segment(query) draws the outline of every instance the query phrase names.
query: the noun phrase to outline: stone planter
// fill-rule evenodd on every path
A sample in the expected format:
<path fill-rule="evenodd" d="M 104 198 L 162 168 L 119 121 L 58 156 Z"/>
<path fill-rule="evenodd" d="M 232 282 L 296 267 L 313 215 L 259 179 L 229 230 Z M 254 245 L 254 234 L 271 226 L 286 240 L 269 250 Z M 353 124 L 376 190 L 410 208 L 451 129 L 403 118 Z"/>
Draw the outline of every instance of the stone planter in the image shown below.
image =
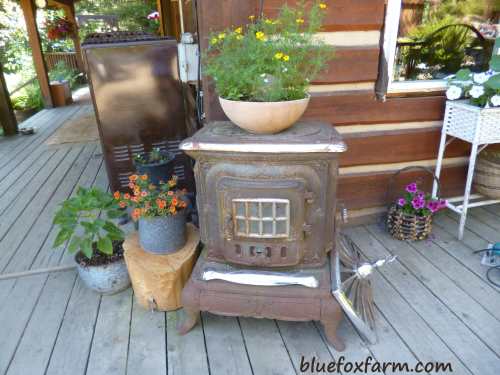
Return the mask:
<path fill-rule="evenodd" d="M 139 241 L 141 246 L 145 251 L 156 254 L 167 254 L 175 252 L 183 247 L 186 242 L 186 211 L 185 210 L 174 215 L 170 215 L 162 217 L 144 218 L 139 218 Z"/>
<path fill-rule="evenodd" d="M 78 273 L 81 279 L 87 287 L 99 293 L 109 295 L 117 293 L 127 289 L 130 285 L 130 280 L 127 268 L 123 256 L 114 262 L 102 265 L 92 266 L 94 265 L 84 266 L 77 262 L 77 267 Z"/>
<path fill-rule="evenodd" d="M 292 126 L 302 116 L 306 109 L 310 99 L 309 95 L 307 98 L 289 101 L 271 102 L 251 102 L 227 100 L 219 97 L 220 104 L 224 112 L 233 123 L 251 133 L 260 134 L 272 134 L 280 132 Z"/>

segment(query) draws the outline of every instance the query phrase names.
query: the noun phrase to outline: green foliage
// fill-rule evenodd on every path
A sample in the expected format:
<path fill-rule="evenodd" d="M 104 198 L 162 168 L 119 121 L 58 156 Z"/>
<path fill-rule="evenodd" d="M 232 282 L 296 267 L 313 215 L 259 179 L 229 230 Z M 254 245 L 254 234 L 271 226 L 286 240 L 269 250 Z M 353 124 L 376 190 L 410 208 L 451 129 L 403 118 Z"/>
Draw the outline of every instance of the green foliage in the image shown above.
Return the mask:
<path fill-rule="evenodd" d="M 155 0 L 139 0 L 127 1 L 105 0 L 83 0 L 75 3 L 77 14 L 114 15 L 118 18 L 118 26 L 120 30 L 135 31 L 140 31 L 154 33 L 158 32 L 158 24 L 147 19 L 147 15 L 156 10 L 157 5 Z M 107 25 L 100 21 L 90 21 L 80 28 L 79 34 L 83 41 L 89 33 L 106 31 L 110 31 Z"/>
<path fill-rule="evenodd" d="M 19 110 L 23 110 L 34 109 L 41 110 L 44 106 L 42 94 L 40 88 L 38 81 L 34 81 L 34 82 L 27 85 L 17 93 L 13 95 L 11 99 L 12 103 L 14 109 Z"/>
<path fill-rule="evenodd" d="M 68 66 L 66 62 L 60 60 L 49 72 L 49 77 L 51 81 L 68 81 L 72 89 L 75 86 L 78 73 L 78 71 Z"/>
<path fill-rule="evenodd" d="M 154 148 L 148 153 L 142 154 L 138 154 L 134 155 L 134 161 L 139 164 L 143 164 L 156 163 L 165 162 L 169 161 L 171 157 L 169 153 L 167 152 L 162 152 L 160 148 Z"/>
<path fill-rule="evenodd" d="M 88 259 L 92 258 L 95 249 L 107 255 L 113 255 L 113 241 L 121 241 L 124 237 L 124 232 L 111 220 L 123 216 L 123 212 L 118 209 L 118 205 L 111 194 L 102 191 L 96 188 L 88 189 L 80 187 L 75 196 L 63 202 L 60 208 L 56 213 L 53 220 L 53 224 L 59 226 L 59 231 L 53 245 L 55 248 L 60 246 L 69 240 L 68 250 L 72 253 L 80 250 Z"/>
<path fill-rule="evenodd" d="M 307 10 L 304 1 L 300 1 L 296 9 L 285 5 L 281 8 L 279 16 L 275 19 L 262 18 L 243 26 L 213 33 L 209 37 L 209 47 L 204 56 L 204 74 L 213 77 L 218 95 L 226 99 L 248 101 L 285 101 L 306 98 L 309 84 L 333 57 L 333 49 L 317 39 L 315 35 L 320 29 L 326 5 L 317 1 Z"/>

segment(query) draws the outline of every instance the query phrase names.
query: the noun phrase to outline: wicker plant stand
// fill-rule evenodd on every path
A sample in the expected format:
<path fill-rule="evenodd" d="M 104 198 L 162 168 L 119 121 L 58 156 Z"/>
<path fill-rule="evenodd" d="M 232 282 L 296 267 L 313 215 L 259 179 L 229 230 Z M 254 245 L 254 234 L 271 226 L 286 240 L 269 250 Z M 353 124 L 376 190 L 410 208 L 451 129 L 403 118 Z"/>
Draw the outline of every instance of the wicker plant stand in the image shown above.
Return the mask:
<path fill-rule="evenodd" d="M 132 233 L 125 241 L 123 245 L 125 252 L 124 256 L 131 279 L 135 297 L 140 305 L 149 310 L 168 311 L 176 310 L 181 307 L 181 292 L 190 275 L 196 260 L 197 250 L 199 242 L 199 234 L 197 229 L 193 225 L 187 224 L 187 241 L 184 247 L 175 253 L 164 255 L 158 255 L 149 253 L 143 250 L 140 246 L 137 232 Z"/>
<path fill-rule="evenodd" d="M 481 108 L 468 104 L 464 101 L 447 101 L 435 174 L 439 178 L 441 172 L 445 149 L 453 140 L 458 139 L 471 143 L 471 150 L 470 154 L 468 172 L 463 196 L 448 198 L 447 207 L 461 216 L 458 231 L 458 238 L 462 240 L 467 214 L 469 208 L 500 203 L 500 199 L 489 199 L 479 194 L 471 194 L 473 179 L 477 156 L 484 148 L 490 144 L 500 143 L 500 108 Z M 433 198 L 437 195 L 438 185 L 435 183 L 433 187 Z M 448 135 L 452 138 L 447 140 Z"/>

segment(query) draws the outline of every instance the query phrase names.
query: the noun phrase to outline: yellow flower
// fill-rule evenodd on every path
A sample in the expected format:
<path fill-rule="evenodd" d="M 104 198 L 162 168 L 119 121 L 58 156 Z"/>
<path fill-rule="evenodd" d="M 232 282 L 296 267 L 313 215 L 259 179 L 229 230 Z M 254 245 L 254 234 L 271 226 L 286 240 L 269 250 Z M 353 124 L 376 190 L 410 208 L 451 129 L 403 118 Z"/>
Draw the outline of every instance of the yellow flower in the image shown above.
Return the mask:
<path fill-rule="evenodd" d="M 324 3 L 320 3 L 319 6 L 320 9 L 326 9 L 327 7 L 328 6 Z"/>
<path fill-rule="evenodd" d="M 275 54 L 274 57 L 274 58 L 279 60 L 283 58 L 284 54 L 281 52 L 279 52 Z"/>
<path fill-rule="evenodd" d="M 218 40 L 218 39 L 214 37 L 214 38 L 211 39 L 211 44 L 213 45 L 217 44 Z"/>
<path fill-rule="evenodd" d="M 243 36 L 242 35 L 238 35 L 237 34 L 236 39 L 239 40 L 243 39 Z"/>
<path fill-rule="evenodd" d="M 302 18 L 297 18 L 296 21 L 297 24 L 303 24 L 304 23 L 304 19 Z"/>
<path fill-rule="evenodd" d="M 263 41 L 265 40 L 265 36 L 264 32 L 260 31 L 258 31 L 257 33 L 256 31 L 255 37 L 256 35 L 256 39 Z"/>
<path fill-rule="evenodd" d="M 225 38 L 225 33 L 221 33 L 219 34 L 218 35 L 218 39 L 220 39 L 220 40 Z"/>
<path fill-rule="evenodd" d="M 251 15 L 247 18 L 251 21 L 253 21 L 255 18 L 255 16 L 253 15 Z"/>
<path fill-rule="evenodd" d="M 265 23 L 268 24 L 273 24 L 273 20 L 269 19 L 265 19 Z"/>
<path fill-rule="evenodd" d="M 283 57 L 283 61 L 289 61 L 290 57 L 288 55 L 284 55 Z"/>
<path fill-rule="evenodd" d="M 243 30 L 242 27 L 239 27 L 234 30 L 236 32 L 234 33 L 241 34 Z"/>

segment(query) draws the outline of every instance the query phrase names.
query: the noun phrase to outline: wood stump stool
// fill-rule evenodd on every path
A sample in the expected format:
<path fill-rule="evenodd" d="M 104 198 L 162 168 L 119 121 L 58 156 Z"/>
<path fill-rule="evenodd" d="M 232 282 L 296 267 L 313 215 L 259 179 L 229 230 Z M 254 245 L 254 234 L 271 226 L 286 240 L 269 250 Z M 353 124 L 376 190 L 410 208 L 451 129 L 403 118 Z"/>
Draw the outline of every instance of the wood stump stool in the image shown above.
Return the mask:
<path fill-rule="evenodd" d="M 128 236 L 123 245 L 125 251 L 124 256 L 130 276 L 135 296 L 140 305 L 147 309 L 152 309 L 162 311 L 170 311 L 175 310 L 181 307 L 181 293 L 184 286 L 189 278 L 196 259 L 196 252 L 199 241 L 199 233 L 197 228 L 190 224 L 187 224 L 187 241 L 184 247 L 175 253 L 166 255 L 157 255 L 146 252 L 140 246 L 137 231 Z"/>

